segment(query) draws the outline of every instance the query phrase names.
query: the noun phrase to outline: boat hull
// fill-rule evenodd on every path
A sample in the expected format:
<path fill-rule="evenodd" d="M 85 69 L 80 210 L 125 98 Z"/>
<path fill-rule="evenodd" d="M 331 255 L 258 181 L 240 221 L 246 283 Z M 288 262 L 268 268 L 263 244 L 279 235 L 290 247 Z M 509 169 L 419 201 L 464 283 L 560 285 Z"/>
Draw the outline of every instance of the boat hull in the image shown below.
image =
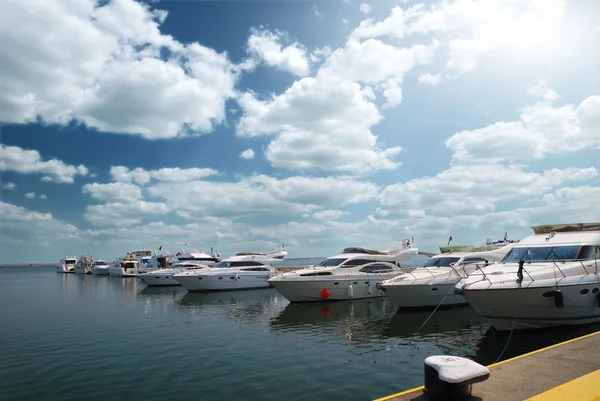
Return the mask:
<path fill-rule="evenodd" d="M 174 279 L 190 292 L 217 291 L 239 290 L 267 288 L 270 287 L 268 281 L 271 275 L 244 275 L 232 273 L 226 273 L 218 275 L 204 275 L 206 276 L 198 275 L 176 275 Z"/>
<path fill-rule="evenodd" d="M 554 296 L 548 296 L 556 290 L 556 286 L 536 287 L 529 286 L 521 289 L 515 288 L 463 290 L 464 296 L 474 309 L 488 320 L 497 331 L 512 330 L 514 324 L 514 329 L 527 329 L 586 324 L 600 322 L 600 285 L 598 281 L 588 280 L 590 281 L 578 284 L 558 286 L 562 295 L 563 307 L 558 307 Z M 515 311 L 517 316 L 515 322 Z"/>
<path fill-rule="evenodd" d="M 271 285 L 274 286 L 279 293 L 291 302 L 307 302 L 338 301 L 356 299 L 376 298 L 386 296 L 385 292 L 376 286 L 380 280 L 361 278 L 354 278 L 348 279 L 336 276 L 334 280 L 313 279 L 307 280 L 285 280 L 275 279 L 270 281 Z M 329 296 L 322 295 L 326 288 Z"/>
<path fill-rule="evenodd" d="M 74 272 L 77 274 L 91 274 L 91 270 L 90 270 L 85 266 L 77 266 L 74 268 Z"/>
<path fill-rule="evenodd" d="M 143 274 L 137 276 L 142 282 L 148 286 L 178 286 L 182 285 L 172 277 L 176 272 L 156 272 L 154 273 L 150 272 Z"/>
<path fill-rule="evenodd" d="M 74 272 L 74 268 L 66 265 L 58 264 L 56 266 L 57 273 L 72 273 Z"/>
<path fill-rule="evenodd" d="M 91 271 L 92 274 L 95 275 L 109 275 L 109 273 L 108 268 L 104 267 L 93 267 Z"/>
<path fill-rule="evenodd" d="M 467 304 L 467 300 L 462 296 L 454 293 L 454 288 L 458 281 L 435 284 L 383 285 L 386 296 L 392 304 L 402 308 L 421 308 L 443 306 L 450 306 L 463 305 Z"/>
<path fill-rule="evenodd" d="M 117 277 L 129 278 L 136 277 L 137 275 L 135 271 L 135 269 L 124 269 L 120 267 L 109 267 L 108 271 L 110 276 Z"/>

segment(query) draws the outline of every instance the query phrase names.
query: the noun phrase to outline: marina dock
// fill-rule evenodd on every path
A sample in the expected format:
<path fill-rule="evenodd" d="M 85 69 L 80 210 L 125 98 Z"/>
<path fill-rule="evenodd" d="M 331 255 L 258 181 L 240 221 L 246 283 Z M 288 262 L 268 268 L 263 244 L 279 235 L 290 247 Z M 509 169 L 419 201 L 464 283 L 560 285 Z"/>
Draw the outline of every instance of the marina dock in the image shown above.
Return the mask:
<path fill-rule="evenodd" d="M 594 401 L 600 400 L 600 360 L 597 356 L 597 351 L 600 347 L 600 331 L 570 340 L 487 366 L 491 373 L 488 380 L 473 385 L 472 396 L 467 399 L 470 401 L 556 401 L 561 400 Z M 413 389 L 374 400 L 375 401 L 425 401 L 429 399 L 423 394 L 423 385 Z"/>

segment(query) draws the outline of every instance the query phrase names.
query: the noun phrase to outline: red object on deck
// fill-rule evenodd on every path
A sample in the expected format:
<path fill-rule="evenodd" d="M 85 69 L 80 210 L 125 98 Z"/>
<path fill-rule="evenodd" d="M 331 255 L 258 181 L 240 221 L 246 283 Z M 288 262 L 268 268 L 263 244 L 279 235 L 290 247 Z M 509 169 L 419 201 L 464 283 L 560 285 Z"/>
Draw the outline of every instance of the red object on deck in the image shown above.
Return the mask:
<path fill-rule="evenodd" d="M 329 290 L 325 289 L 323 289 L 321 293 L 321 295 L 323 298 L 327 298 L 331 295 L 330 294 Z"/>

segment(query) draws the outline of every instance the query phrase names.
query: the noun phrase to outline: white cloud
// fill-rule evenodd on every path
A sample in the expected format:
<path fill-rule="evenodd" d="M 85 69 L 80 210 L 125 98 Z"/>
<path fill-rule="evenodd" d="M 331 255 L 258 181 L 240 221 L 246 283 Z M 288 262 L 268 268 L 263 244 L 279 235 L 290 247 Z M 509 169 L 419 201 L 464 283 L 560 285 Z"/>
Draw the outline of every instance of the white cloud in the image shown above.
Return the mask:
<path fill-rule="evenodd" d="M 346 25 L 350 24 L 349 23 L 349 20 L 345 19 L 347 18 L 342 18 L 342 23 Z"/>
<path fill-rule="evenodd" d="M 118 182 L 114 183 L 102 184 L 95 183 L 83 185 L 82 192 L 85 194 L 89 194 L 93 199 L 108 202 L 131 202 L 141 198 L 141 189 L 137 186 L 133 184 Z"/>
<path fill-rule="evenodd" d="M 241 158 L 247 160 L 254 159 L 255 155 L 254 151 L 251 149 L 245 149 L 240 155 Z"/>
<path fill-rule="evenodd" d="M 17 185 L 15 183 L 11 182 L 7 182 L 6 184 L 2 185 L 1 189 L 8 190 L 12 190 L 16 189 Z"/>
<path fill-rule="evenodd" d="M 94 225 L 101 227 L 127 227 L 142 223 L 142 219 L 164 215 L 170 211 L 166 204 L 158 202 L 148 202 L 139 200 L 125 202 L 115 202 L 88 206 L 84 215 L 85 219 Z"/>
<path fill-rule="evenodd" d="M 333 220 L 337 220 L 342 217 L 349 214 L 350 213 L 338 210 L 330 209 L 326 209 L 328 210 L 324 210 L 317 212 L 313 213 L 312 217 L 318 220 L 328 221 Z"/>
<path fill-rule="evenodd" d="M 443 79 L 441 75 L 442 74 L 436 74 L 424 73 L 420 75 L 419 74 L 418 81 L 420 83 L 433 86 L 437 86 Z"/>
<path fill-rule="evenodd" d="M 452 163 L 494 163 L 504 161 L 528 160 L 541 159 L 550 155 L 579 151 L 585 148 L 600 148 L 600 96 L 590 96 L 585 99 L 577 106 L 570 104 L 562 106 L 554 106 L 546 101 L 522 108 L 520 112 L 520 120 L 509 122 L 497 122 L 486 127 L 478 129 L 459 132 L 455 134 L 446 141 L 446 146 L 453 151 Z M 551 98 L 555 96 L 545 91 L 542 96 Z"/>
<path fill-rule="evenodd" d="M 293 43 L 285 47 L 280 43 L 285 40 L 285 35 L 281 32 L 277 31 L 274 33 L 261 28 L 259 29 L 253 29 L 248 40 L 248 51 L 264 61 L 266 65 L 289 71 L 295 75 L 300 76 L 306 76 L 310 70 L 307 53 L 306 49 L 298 43 Z"/>
<path fill-rule="evenodd" d="M 40 154 L 35 150 L 29 150 L 14 146 L 7 146 L 0 143 L 0 171 L 12 171 L 23 174 L 43 174 L 42 180 L 47 182 L 66 183 L 73 183 L 75 176 L 80 175 L 84 176 L 88 174 L 88 170 L 84 165 L 75 166 L 66 164 L 60 160 L 54 159 L 43 161 Z"/>
<path fill-rule="evenodd" d="M 309 57 L 310 57 L 311 62 L 316 63 L 321 61 L 322 60 L 327 58 L 332 52 L 331 48 L 327 47 L 329 46 L 325 46 L 322 48 L 318 48 L 313 51 L 310 55 Z"/>
<path fill-rule="evenodd" d="M 112 179 L 118 182 L 127 183 L 134 183 L 140 185 L 144 185 L 150 182 L 151 178 L 159 181 L 170 182 L 182 182 L 220 174 L 216 170 L 209 168 L 164 168 L 156 170 L 145 170 L 139 167 L 131 170 L 123 166 L 112 166 L 110 172 Z"/>
<path fill-rule="evenodd" d="M 360 6 L 360 12 L 366 15 L 367 14 L 369 14 L 372 10 L 371 6 L 369 4 L 365 3 L 361 3 Z"/>
<path fill-rule="evenodd" d="M 280 216 L 289 215 L 297 215 L 320 208 L 362 203 L 376 198 L 379 190 L 375 184 L 346 178 L 329 177 L 325 178 L 293 177 L 280 180 L 263 175 L 246 177 L 236 182 L 191 181 L 184 184 L 159 183 L 148 188 L 150 195 L 164 200 L 170 209 L 194 213 L 195 215 L 206 216 L 242 217 L 258 215 Z"/>
<path fill-rule="evenodd" d="M 448 50 L 446 67 L 460 73 L 468 72 L 476 68 L 481 56 L 491 54 L 502 54 L 513 59 L 517 57 L 530 57 L 532 52 L 552 52 L 554 44 L 559 43 L 561 32 L 557 28 L 565 12 L 566 4 L 564 0 L 535 1 L 523 0 L 499 1 L 495 0 L 449 0 L 427 6 L 420 4 L 403 9 L 399 6 L 393 8 L 389 16 L 382 21 L 376 22 L 371 18 L 364 20 L 352 34 L 356 38 L 374 38 L 386 36 L 401 39 L 410 35 L 433 35 L 448 45 Z"/>
<path fill-rule="evenodd" d="M 381 205 L 387 210 L 394 211 L 398 216 L 415 217 L 410 213 L 416 209 L 425 211 L 419 213 L 420 218 L 426 214 L 444 217 L 456 215 L 477 215 L 496 211 L 497 205 L 505 202 L 539 196 L 558 186 L 570 181 L 585 181 L 598 175 L 594 167 L 584 169 L 572 168 L 563 170 L 553 169 L 546 171 L 542 174 L 525 171 L 523 167 L 484 164 L 480 165 L 456 165 L 432 177 L 422 177 L 386 187 L 380 194 Z"/>
<path fill-rule="evenodd" d="M 528 88 L 528 92 L 533 95 L 537 96 L 548 102 L 552 102 L 558 99 L 559 95 L 553 90 L 547 86 L 547 80 L 539 80 L 537 84 L 532 86 Z"/>
<path fill-rule="evenodd" d="M 40 194 L 39 197 L 40 199 L 45 200 L 47 199 L 47 195 L 43 194 Z"/>
<path fill-rule="evenodd" d="M 34 192 L 29 192 L 24 195 L 26 199 L 27 198 L 30 199 L 34 199 L 36 197 L 36 193 Z"/>
<path fill-rule="evenodd" d="M 6 0 L 3 5 L 3 12 L 0 18 L 0 50 L 7 56 L 0 65 L 0 121 L 10 123 L 28 123 L 40 120 L 46 123 L 65 125 L 72 121 L 79 121 L 96 130 L 141 135 L 147 138 L 167 138 L 199 132 L 208 132 L 224 118 L 224 105 L 226 100 L 234 96 L 234 85 L 237 79 L 236 66 L 230 63 L 227 56 L 195 43 L 183 45 L 169 36 L 160 33 L 159 26 L 166 16 L 166 11 L 152 10 L 146 4 L 132 0 L 115 0 L 99 6 L 96 0 L 51 0 L 29 4 L 16 0 Z M 167 61 L 161 58 L 160 48 L 169 48 L 170 57 Z"/>
<path fill-rule="evenodd" d="M 320 11 L 316 5 L 313 5 L 312 10 L 315 16 L 320 19 L 322 20 L 323 18 L 323 16 Z"/>

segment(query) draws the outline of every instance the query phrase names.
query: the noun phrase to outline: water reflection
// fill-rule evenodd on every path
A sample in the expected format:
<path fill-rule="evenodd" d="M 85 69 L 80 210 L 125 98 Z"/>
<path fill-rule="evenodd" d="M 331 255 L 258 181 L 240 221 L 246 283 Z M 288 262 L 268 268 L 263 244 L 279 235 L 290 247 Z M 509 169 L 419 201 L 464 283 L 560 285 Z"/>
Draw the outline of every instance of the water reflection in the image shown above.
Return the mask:
<path fill-rule="evenodd" d="M 261 320 L 268 319 L 275 315 L 288 302 L 272 289 L 262 289 L 260 290 L 230 291 L 201 293 L 191 292 L 186 293 L 181 299 L 176 302 L 176 307 L 183 311 L 193 315 L 205 313 L 214 314 L 224 314 L 232 318 L 237 321 L 260 322 Z"/>

